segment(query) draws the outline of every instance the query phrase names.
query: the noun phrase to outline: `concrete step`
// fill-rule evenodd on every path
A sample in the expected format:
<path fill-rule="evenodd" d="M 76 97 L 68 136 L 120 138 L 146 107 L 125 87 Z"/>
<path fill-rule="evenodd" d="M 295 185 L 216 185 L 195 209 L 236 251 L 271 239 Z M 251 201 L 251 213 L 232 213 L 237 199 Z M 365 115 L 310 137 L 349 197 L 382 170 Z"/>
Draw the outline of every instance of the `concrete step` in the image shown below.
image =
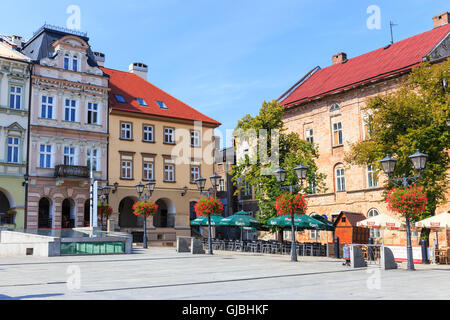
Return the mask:
<path fill-rule="evenodd" d="M 157 241 L 149 241 L 148 244 L 149 247 L 176 247 L 176 241 L 159 240 Z M 141 248 L 143 247 L 142 243 L 133 243 L 133 246 L 136 247 Z"/>

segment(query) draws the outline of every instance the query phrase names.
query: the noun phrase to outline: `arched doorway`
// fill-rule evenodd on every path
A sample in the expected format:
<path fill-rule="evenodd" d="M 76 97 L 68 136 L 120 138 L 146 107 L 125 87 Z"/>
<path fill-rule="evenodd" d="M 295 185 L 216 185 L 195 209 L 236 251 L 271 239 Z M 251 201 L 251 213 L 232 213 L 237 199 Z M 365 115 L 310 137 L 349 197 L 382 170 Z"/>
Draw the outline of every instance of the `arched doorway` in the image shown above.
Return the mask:
<path fill-rule="evenodd" d="M 90 201 L 89 199 L 85 201 L 84 206 L 84 221 L 83 226 L 86 227 L 90 227 Z"/>
<path fill-rule="evenodd" d="M 52 216 L 51 212 L 52 208 L 50 200 L 46 198 L 42 198 L 39 202 L 38 217 L 38 228 L 41 229 L 51 229 L 52 227 Z"/>
<path fill-rule="evenodd" d="M 197 215 L 195 211 L 195 206 L 197 202 L 195 201 L 191 201 L 190 204 L 190 221 L 195 220 L 197 217 Z M 198 226 L 191 226 L 191 232 L 194 234 L 202 235 L 200 233 L 200 227 Z"/>
<path fill-rule="evenodd" d="M 175 226 L 175 216 L 176 214 L 175 207 L 172 201 L 168 199 L 159 199 L 156 203 L 158 206 L 158 211 L 156 215 L 154 216 L 153 223 L 155 227 L 160 228 L 174 228 Z"/>
<path fill-rule="evenodd" d="M 12 220 L 9 213 L 8 213 L 10 209 L 10 203 L 6 195 L 1 191 L 0 192 L 0 224 L 13 224 Z"/>
<path fill-rule="evenodd" d="M 75 202 L 71 199 L 65 199 L 62 204 L 62 228 L 64 229 L 68 229 L 75 228 L 76 217 L 76 213 Z"/>
<path fill-rule="evenodd" d="M 134 204 L 137 200 L 134 198 L 130 197 L 126 197 L 120 202 L 119 207 L 119 226 L 122 228 L 136 228 L 143 227 L 143 219 L 133 214 L 132 208 Z"/>

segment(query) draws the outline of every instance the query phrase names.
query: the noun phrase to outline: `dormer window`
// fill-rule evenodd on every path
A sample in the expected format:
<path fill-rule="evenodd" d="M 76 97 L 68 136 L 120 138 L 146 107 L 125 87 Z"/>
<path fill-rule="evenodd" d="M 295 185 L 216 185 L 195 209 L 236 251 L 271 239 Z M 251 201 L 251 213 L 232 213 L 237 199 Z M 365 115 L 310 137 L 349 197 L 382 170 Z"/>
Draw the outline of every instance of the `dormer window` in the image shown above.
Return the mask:
<path fill-rule="evenodd" d="M 75 56 L 74 55 L 72 62 L 73 60 L 73 64 L 72 67 L 73 71 L 77 72 L 78 70 L 78 58 Z"/>
<path fill-rule="evenodd" d="M 157 100 L 156 102 L 161 109 L 167 110 L 168 108 L 164 102 L 163 101 L 159 101 Z"/>
<path fill-rule="evenodd" d="M 331 111 L 339 110 L 340 108 L 340 106 L 336 103 L 335 103 L 331 105 L 330 110 Z"/>
<path fill-rule="evenodd" d="M 64 57 L 64 68 L 65 70 L 69 70 L 69 68 L 70 58 L 68 54 L 67 53 Z"/>
<path fill-rule="evenodd" d="M 120 103 L 126 103 L 126 102 L 123 96 L 118 94 L 113 95 L 115 96 L 116 100 Z"/>
<path fill-rule="evenodd" d="M 148 105 L 144 99 L 142 98 L 136 98 L 136 99 L 140 106 L 148 106 Z"/>

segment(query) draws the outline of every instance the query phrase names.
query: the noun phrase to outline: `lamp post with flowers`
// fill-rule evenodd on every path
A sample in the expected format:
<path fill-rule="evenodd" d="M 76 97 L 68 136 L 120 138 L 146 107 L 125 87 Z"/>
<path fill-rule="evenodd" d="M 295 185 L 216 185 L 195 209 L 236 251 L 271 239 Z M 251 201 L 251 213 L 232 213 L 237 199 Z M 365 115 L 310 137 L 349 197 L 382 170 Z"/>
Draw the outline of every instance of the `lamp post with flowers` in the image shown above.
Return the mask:
<path fill-rule="evenodd" d="M 414 270 L 413 256 L 412 251 L 411 239 L 410 218 L 413 217 L 412 213 L 407 206 L 414 207 L 413 198 L 408 204 L 404 203 L 400 209 L 394 202 L 398 199 L 404 200 L 408 197 L 418 198 L 415 196 L 419 196 L 422 200 L 424 196 L 413 190 L 407 190 L 409 184 L 419 180 L 422 176 L 422 172 L 425 168 L 428 156 L 428 155 L 422 153 L 418 150 L 416 153 L 408 157 L 412 163 L 415 170 L 418 171 L 418 176 L 407 177 L 405 173 L 401 178 L 392 178 L 392 173 L 393 175 L 396 166 L 397 160 L 388 155 L 380 161 L 383 170 L 388 177 L 388 181 L 398 186 L 403 187 L 403 190 L 397 190 L 394 188 L 388 195 L 387 200 L 391 208 L 392 209 L 401 213 L 405 216 L 406 222 L 407 248 L 407 270 Z M 424 205 L 421 200 L 420 207 L 424 209 Z M 412 191 L 411 195 L 406 191 Z M 422 192 L 422 189 L 418 189 L 419 192 Z M 424 200 L 426 201 L 426 195 Z"/>
<path fill-rule="evenodd" d="M 195 210 L 198 215 L 208 215 L 208 252 L 211 256 L 213 254 L 212 245 L 212 237 L 211 218 L 211 214 L 215 215 L 219 215 L 223 213 L 223 204 L 216 198 L 217 190 L 221 177 L 215 173 L 210 177 L 210 179 L 212 186 L 207 192 L 202 192 L 205 188 L 207 179 L 200 177 L 195 180 L 198 189 L 202 195 L 207 195 L 208 198 L 200 200 L 195 206 Z M 210 195 L 213 194 L 213 197 Z"/>
<path fill-rule="evenodd" d="M 291 215 L 291 231 L 292 235 L 291 254 L 291 261 L 296 262 L 297 261 L 296 241 L 294 218 L 296 213 L 302 214 L 306 214 L 306 195 L 299 193 L 295 197 L 292 193 L 294 188 L 296 187 L 300 190 L 303 186 L 303 182 L 306 178 L 309 168 L 300 164 L 298 167 L 294 168 L 300 185 L 295 185 L 285 186 L 281 185 L 285 182 L 286 178 L 287 171 L 281 168 L 277 169 L 274 173 L 276 179 L 279 184 L 281 190 L 289 188 L 290 193 L 285 193 L 276 199 L 275 206 L 276 211 L 280 215 Z"/>
<path fill-rule="evenodd" d="M 154 182 L 150 182 L 145 185 L 141 183 L 135 186 L 140 200 L 133 205 L 133 213 L 138 216 L 144 217 L 144 227 L 143 244 L 143 248 L 146 249 L 148 248 L 147 239 L 147 226 L 146 224 L 148 216 L 156 214 L 158 207 L 155 202 L 149 201 L 155 189 L 156 183 Z"/>
<path fill-rule="evenodd" d="M 101 218 L 101 227 L 103 231 L 103 216 L 106 216 L 108 219 L 111 214 L 111 210 L 108 208 L 110 208 L 108 204 L 109 200 L 109 195 L 111 191 L 111 186 L 107 185 L 106 186 L 98 188 L 98 194 L 97 192 L 100 202 L 100 206 L 99 204 L 100 211 L 99 211 Z"/>

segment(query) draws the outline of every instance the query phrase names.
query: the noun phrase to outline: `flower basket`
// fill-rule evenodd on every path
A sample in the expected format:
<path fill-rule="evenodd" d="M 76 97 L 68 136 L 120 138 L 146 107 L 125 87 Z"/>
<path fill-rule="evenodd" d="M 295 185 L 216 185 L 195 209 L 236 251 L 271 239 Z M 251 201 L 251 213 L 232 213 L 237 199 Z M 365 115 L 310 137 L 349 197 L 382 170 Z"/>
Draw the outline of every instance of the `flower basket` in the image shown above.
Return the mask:
<path fill-rule="evenodd" d="M 407 217 L 415 221 L 419 220 L 421 214 L 425 212 L 426 209 L 427 199 L 426 193 L 424 192 L 422 187 L 414 185 L 405 189 L 403 188 L 393 188 L 388 194 L 386 201 L 390 210 L 400 213 L 402 216 Z"/>
<path fill-rule="evenodd" d="M 222 202 L 212 197 L 211 197 L 200 200 L 195 206 L 195 211 L 198 216 L 220 215 L 222 215 L 224 210 L 224 206 L 223 206 Z"/>
<path fill-rule="evenodd" d="M 299 193 L 295 195 L 291 193 L 284 193 L 277 198 L 275 202 L 275 209 L 278 215 L 292 215 L 296 214 L 301 215 L 305 214 L 307 210 L 307 202 L 306 195 Z"/>
<path fill-rule="evenodd" d="M 97 212 L 100 217 L 103 217 L 108 218 L 112 215 L 113 211 L 112 207 L 107 204 L 98 204 Z"/>
<path fill-rule="evenodd" d="M 158 210 L 158 206 L 155 202 L 151 201 L 140 201 L 142 202 L 137 202 L 133 205 L 132 210 L 133 208 L 133 214 L 137 216 L 148 217 L 156 214 Z"/>

